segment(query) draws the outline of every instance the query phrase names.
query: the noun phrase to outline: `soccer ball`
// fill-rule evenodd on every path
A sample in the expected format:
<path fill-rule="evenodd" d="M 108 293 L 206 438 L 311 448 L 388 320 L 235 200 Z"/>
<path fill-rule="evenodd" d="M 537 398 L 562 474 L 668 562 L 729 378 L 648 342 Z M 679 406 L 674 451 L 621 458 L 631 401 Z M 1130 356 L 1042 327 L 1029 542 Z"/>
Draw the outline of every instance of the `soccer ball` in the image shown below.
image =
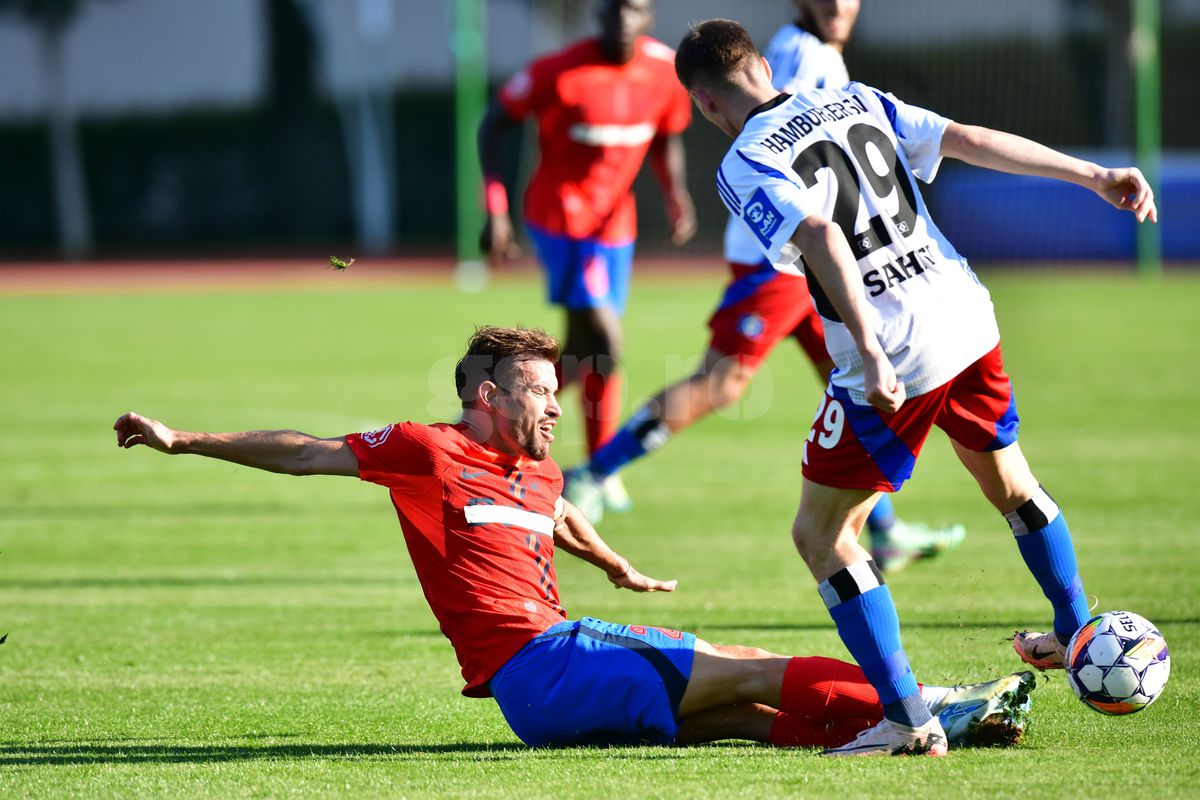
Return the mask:
<path fill-rule="evenodd" d="M 1117 715 L 1134 713 L 1151 704 L 1161 693 L 1169 677 L 1170 661 L 1166 643 L 1161 633 L 1145 618 L 1131 612 L 1113 611 L 1093 617 L 1075 632 L 1066 648 L 1066 668 L 1067 680 L 1075 694 L 1088 706 L 1104 714 Z"/>

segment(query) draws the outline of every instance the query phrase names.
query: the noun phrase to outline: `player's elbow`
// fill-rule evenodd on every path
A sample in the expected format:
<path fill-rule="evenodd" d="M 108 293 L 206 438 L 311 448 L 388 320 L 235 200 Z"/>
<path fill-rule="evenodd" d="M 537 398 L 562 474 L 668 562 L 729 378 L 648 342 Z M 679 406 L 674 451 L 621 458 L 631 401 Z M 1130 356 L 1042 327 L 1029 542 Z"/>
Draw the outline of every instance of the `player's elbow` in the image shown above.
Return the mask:
<path fill-rule="evenodd" d="M 830 220 L 818 215 L 809 215 L 800 221 L 793 235 L 793 241 L 803 254 L 817 250 L 828 250 L 839 236 L 844 240 L 844 235 L 839 227 Z"/>
<path fill-rule="evenodd" d="M 986 146 L 991 130 L 982 127 L 952 122 L 943 133 L 940 149 L 940 154 L 944 157 L 954 158 L 958 160 L 970 161 L 972 154 L 978 152 Z"/>

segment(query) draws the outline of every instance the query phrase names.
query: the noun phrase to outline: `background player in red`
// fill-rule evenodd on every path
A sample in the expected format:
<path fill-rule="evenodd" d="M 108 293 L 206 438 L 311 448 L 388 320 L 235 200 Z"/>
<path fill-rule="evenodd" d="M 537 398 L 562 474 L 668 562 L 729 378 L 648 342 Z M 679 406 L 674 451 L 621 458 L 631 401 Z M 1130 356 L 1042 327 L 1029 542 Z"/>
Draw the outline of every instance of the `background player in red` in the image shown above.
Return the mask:
<path fill-rule="evenodd" d="M 374 431 L 324 439 L 289 430 L 215 434 L 179 431 L 132 412 L 114 423 L 119 447 L 142 444 L 169 454 L 193 453 L 283 474 L 356 476 L 388 488 L 423 592 L 460 662 L 467 697 L 494 697 L 514 732 L 530 746 L 644 742 L 684 744 L 724 738 L 745 738 L 786 746 L 836 746 L 882 718 L 878 697 L 856 666 L 828 658 L 788 658 L 754 648 L 711 645 L 688 633 L 663 628 L 619 625 L 589 618 L 569 622 L 559 600 L 553 554 L 560 547 L 602 569 L 616 586 L 638 591 L 672 591 L 676 585 L 644 576 L 600 539 L 585 517 L 560 497 L 562 473 L 548 456 L 560 410 L 555 398 L 558 342 L 539 331 L 485 327 L 476 332 L 454 374 L 464 409 L 460 424 L 397 423 Z M 951 738 L 968 743 L 1014 744 L 1022 735 L 1033 679 L 1029 672 L 966 687 L 922 687 L 929 709 L 945 719 Z"/>
<path fill-rule="evenodd" d="M 712 332 L 708 347 L 694 373 L 660 391 L 640 409 L 580 467 L 568 471 L 565 495 L 597 525 L 606 509 L 603 486 L 628 465 L 662 446 L 673 436 L 720 409 L 737 402 L 775 346 L 790 337 L 800 345 L 824 382 L 835 366 L 825 347 L 823 328 L 804 277 L 776 271 L 738 219 L 730 217 L 724 235 L 724 254 L 732 276 L 708 324 Z M 851 35 L 859 10 L 858 0 L 796 0 L 796 19 L 778 29 L 765 53 L 774 87 L 787 92 L 844 85 L 850 80 L 841 55 Z M 899 519 L 885 494 L 872 510 L 867 520 L 873 558 L 882 573 L 895 573 L 915 561 L 957 546 L 966 534 L 961 524 L 938 528 Z"/>
<path fill-rule="evenodd" d="M 690 102 L 673 73 L 673 49 L 645 35 L 653 21 L 651 0 L 603 0 L 599 6 L 600 34 L 534 61 L 505 84 L 480 126 L 479 139 L 488 220 L 481 240 L 496 265 L 513 251 L 514 236 L 502 174 L 502 131 L 531 116 L 537 123 L 540 158 L 525 193 L 523 212 L 528 231 L 547 276 L 550 302 L 564 307 L 568 319 L 559 384 L 580 381 L 589 455 L 613 435 L 619 419 L 621 396 L 618 371 L 622 348 L 621 318 L 627 298 L 636 231 L 636 209 L 631 187 L 647 155 L 665 198 L 673 243 L 682 244 L 693 236 L 696 225 L 693 204 L 686 188 L 682 132 L 691 121 Z M 605 485 L 609 501 L 621 508 L 629 503 L 618 478 Z"/>

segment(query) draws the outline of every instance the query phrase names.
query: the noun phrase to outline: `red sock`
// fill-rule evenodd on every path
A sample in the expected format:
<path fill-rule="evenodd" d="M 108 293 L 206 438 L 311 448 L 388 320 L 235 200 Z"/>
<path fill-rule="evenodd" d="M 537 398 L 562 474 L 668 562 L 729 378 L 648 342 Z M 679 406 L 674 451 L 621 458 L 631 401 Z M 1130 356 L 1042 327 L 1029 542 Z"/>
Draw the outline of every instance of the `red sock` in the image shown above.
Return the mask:
<path fill-rule="evenodd" d="M 615 434 L 618 428 L 621 403 L 621 378 L 619 373 L 615 372 L 605 375 L 593 370 L 587 364 L 581 364 L 579 374 L 583 406 L 588 454 L 592 455 Z"/>
<path fill-rule="evenodd" d="M 781 692 L 780 710 L 790 715 L 807 717 L 819 723 L 839 723 L 844 719 L 872 720 L 871 725 L 882 719 L 883 711 L 876 692 L 858 666 L 835 659 L 822 657 L 791 658 L 785 671 Z"/>
<path fill-rule="evenodd" d="M 852 741 L 858 733 L 876 724 L 877 719 L 846 718 L 831 722 L 821 722 L 807 717 L 779 712 L 772 723 L 768 739 L 772 745 L 779 747 L 837 747 Z"/>

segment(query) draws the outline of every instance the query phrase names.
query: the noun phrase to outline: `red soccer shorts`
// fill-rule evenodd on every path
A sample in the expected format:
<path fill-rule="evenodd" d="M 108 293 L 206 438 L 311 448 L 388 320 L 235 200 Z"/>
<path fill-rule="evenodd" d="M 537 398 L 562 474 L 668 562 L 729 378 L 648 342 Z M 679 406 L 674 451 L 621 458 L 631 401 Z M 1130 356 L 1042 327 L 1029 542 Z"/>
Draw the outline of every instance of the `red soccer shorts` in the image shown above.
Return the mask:
<path fill-rule="evenodd" d="M 897 413 L 889 414 L 872 407 L 854 404 L 845 389 L 829 385 L 804 447 L 803 476 L 809 480 L 829 487 L 894 492 L 910 477 L 921 448 L 934 424 L 946 432 L 951 438 L 969 450 L 980 452 L 1001 449 L 1017 441 L 1019 419 L 1009 376 L 1004 372 L 1001 350 L 999 345 L 942 386 L 905 402 Z"/>
<path fill-rule="evenodd" d="M 735 356 L 744 363 L 757 367 L 778 343 L 789 335 L 795 338 L 811 360 L 816 363 L 829 358 L 825 345 L 821 320 L 814 309 L 805 278 L 777 272 L 767 266 L 730 263 L 734 277 L 708 324 L 712 332 L 710 347 L 727 356 Z"/>

